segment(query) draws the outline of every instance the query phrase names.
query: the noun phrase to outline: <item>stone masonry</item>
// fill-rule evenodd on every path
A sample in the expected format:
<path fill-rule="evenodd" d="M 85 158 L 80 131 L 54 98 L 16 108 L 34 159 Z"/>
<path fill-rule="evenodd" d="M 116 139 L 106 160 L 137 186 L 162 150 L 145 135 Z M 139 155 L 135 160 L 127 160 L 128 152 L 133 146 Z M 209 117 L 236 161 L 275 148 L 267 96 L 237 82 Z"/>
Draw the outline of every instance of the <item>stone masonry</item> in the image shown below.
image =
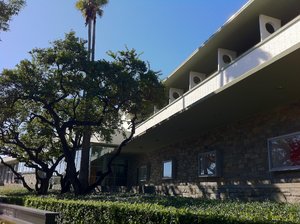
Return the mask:
<path fill-rule="evenodd" d="M 177 195 L 193 197 L 220 198 L 238 198 L 248 200 L 255 200 L 268 199 L 280 201 L 296 202 L 300 201 L 300 171 L 269 172 L 269 165 L 267 140 L 270 138 L 291 133 L 300 131 L 300 102 L 295 102 L 290 104 L 262 113 L 253 116 L 222 127 L 219 127 L 207 133 L 200 133 L 191 138 L 179 142 L 175 142 L 170 145 L 142 155 L 137 156 L 129 162 L 128 173 L 130 174 L 128 178 L 129 187 L 136 186 L 143 186 L 141 191 L 150 191 L 162 194 Z M 198 157 L 199 153 L 208 152 L 216 149 L 220 154 L 219 162 L 221 174 L 217 177 L 198 177 Z M 162 179 L 163 165 L 163 161 L 172 159 L 174 162 L 174 178 L 167 180 Z M 137 179 L 137 171 L 139 167 L 147 164 L 149 168 L 149 176 L 147 181 L 139 183 Z"/>

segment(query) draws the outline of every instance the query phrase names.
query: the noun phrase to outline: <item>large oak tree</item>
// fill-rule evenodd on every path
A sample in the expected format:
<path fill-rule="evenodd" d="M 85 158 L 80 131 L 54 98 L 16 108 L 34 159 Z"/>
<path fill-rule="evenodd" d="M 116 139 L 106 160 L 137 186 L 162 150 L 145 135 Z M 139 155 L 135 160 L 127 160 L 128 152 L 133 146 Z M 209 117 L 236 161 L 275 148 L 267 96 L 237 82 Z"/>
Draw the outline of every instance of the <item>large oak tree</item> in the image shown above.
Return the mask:
<path fill-rule="evenodd" d="M 138 55 L 135 50 L 127 50 L 110 54 L 112 61 L 102 60 L 92 62 L 88 58 L 88 51 L 85 46 L 86 42 L 76 37 L 74 33 L 69 33 L 64 40 L 54 41 L 51 47 L 43 49 L 35 49 L 30 52 L 31 60 L 22 60 L 15 69 L 3 71 L 0 77 L 0 100 L 5 110 L 0 110 L 1 124 L 0 131 L 10 132 L 6 125 L 14 125 L 14 132 L 19 133 L 20 139 L 24 141 L 23 135 L 30 138 L 31 133 L 29 127 L 35 127 L 34 136 L 38 133 L 47 130 L 50 138 L 44 142 L 49 143 L 51 138 L 53 144 L 58 144 L 67 164 L 65 178 L 73 187 L 75 194 L 84 194 L 90 192 L 108 175 L 112 172 L 111 166 L 112 162 L 120 153 L 122 149 L 133 137 L 137 122 L 141 121 L 154 105 L 160 103 L 164 98 L 164 89 L 158 77 L 158 73 L 151 70 L 147 63 L 139 59 Z M 74 161 L 75 152 L 81 149 L 83 130 L 87 127 L 102 139 L 108 142 L 116 131 L 121 132 L 129 131 L 129 134 L 114 152 L 107 166 L 107 171 L 103 173 L 96 183 L 85 186 L 79 180 Z M 124 113 L 130 115 L 128 131 L 123 128 L 124 119 Z M 7 140 L 13 140 L 14 136 L 7 134 L 6 141 L 2 140 L 2 146 L 11 147 Z M 36 149 L 38 145 L 43 146 L 43 144 L 33 144 L 32 148 Z M 47 152 L 51 151 L 50 147 L 47 147 Z"/>

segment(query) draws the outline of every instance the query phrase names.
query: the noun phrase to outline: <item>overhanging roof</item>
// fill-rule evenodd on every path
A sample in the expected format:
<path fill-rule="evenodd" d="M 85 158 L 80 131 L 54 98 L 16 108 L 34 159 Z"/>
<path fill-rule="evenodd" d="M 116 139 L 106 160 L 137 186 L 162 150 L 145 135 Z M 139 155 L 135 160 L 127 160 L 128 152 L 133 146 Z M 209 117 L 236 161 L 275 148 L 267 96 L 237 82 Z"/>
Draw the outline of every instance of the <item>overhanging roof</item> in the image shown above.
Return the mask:
<path fill-rule="evenodd" d="M 249 49 L 260 41 L 259 28 L 259 15 L 262 14 L 281 19 L 283 25 L 298 15 L 300 11 L 300 0 L 251 0 L 235 14 L 213 35 L 202 45 L 193 52 L 191 56 L 178 67 L 164 82 L 166 86 L 178 88 L 188 87 L 188 73 L 192 70 L 209 74 L 211 74 L 217 70 L 217 49 L 222 48 L 235 50 L 239 55 Z"/>
<path fill-rule="evenodd" d="M 214 129 L 246 118 L 250 116 L 296 100 L 300 100 L 300 90 L 299 86 L 300 80 L 300 71 L 299 67 L 300 49 L 298 48 L 292 52 L 278 60 L 274 59 L 269 64 L 251 71 L 216 91 L 212 94 L 201 100 L 195 105 L 189 109 L 150 129 L 144 134 L 137 137 L 126 146 L 125 152 L 130 153 L 140 153 L 153 150 L 158 149 L 168 144 L 174 143 L 190 136 L 197 135 Z"/>

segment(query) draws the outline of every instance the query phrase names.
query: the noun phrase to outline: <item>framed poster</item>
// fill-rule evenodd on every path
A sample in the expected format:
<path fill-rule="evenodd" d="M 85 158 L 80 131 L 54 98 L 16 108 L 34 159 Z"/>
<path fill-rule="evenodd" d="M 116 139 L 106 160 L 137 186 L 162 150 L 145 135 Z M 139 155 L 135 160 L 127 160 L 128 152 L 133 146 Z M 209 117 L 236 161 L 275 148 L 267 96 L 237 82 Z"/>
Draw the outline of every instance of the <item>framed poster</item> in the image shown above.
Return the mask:
<path fill-rule="evenodd" d="M 269 167 L 270 171 L 274 171 L 295 170 L 300 170 L 300 132 L 296 132 L 291 134 L 280 136 L 274 138 L 270 138 L 268 141 L 269 157 Z"/>

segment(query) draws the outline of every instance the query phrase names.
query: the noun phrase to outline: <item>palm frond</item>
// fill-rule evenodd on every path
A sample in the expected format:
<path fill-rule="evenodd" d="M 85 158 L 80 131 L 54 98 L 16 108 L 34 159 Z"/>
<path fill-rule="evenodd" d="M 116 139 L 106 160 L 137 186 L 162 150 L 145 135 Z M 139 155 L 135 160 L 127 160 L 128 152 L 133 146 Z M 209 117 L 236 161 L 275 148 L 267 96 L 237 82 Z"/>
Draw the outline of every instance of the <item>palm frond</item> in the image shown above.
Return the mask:
<path fill-rule="evenodd" d="M 78 0 L 75 5 L 77 9 L 81 11 L 82 14 L 86 21 L 86 25 L 92 20 L 96 18 L 97 14 L 100 17 L 102 17 L 104 12 L 102 8 L 106 5 L 108 4 L 109 0 Z"/>

